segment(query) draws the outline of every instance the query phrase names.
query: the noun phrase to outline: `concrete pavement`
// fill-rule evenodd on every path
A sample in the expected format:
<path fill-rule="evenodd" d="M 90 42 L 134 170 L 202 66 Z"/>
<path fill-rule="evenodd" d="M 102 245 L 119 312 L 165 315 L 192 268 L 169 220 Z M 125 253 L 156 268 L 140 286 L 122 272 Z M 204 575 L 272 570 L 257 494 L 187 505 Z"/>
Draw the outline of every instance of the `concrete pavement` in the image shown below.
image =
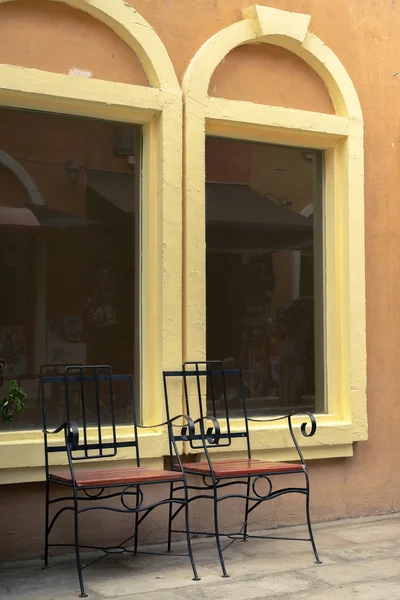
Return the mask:
<path fill-rule="evenodd" d="M 194 540 L 194 549 L 201 582 L 191 581 L 192 575 L 188 558 L 168 556 L 128 555 L 109 556 L 84 569 L 86 590 L 91 600 L 257 600 L 261 599 L 280 600 L 400 600 L 400 514 L 388 516 L 337 521 L 333 523 L 316 524 L 314 528 L 317 545 L 323 565 L 315 565 L 310 543 L 269 540 L 250 540 L 245 543 L 237 541 L 228 547 L 224 553 L 230 579 L 221 579 L 215 543 L 211 540 Z M 74 560 L 70 557 L 52 558 L 49 569 L 43 570 L 39 561 L 0 565 L 0 599 L 5 600 L 72 600 L 80 595 Z M 271 535 L 304 537 L 305 527 L 292 527 L 267 532 Z M 87 563 L 93 562 L 95 555 L 84 555 Z M 176 552 L 186 550 L 180 542 L 175 547 Z"/>

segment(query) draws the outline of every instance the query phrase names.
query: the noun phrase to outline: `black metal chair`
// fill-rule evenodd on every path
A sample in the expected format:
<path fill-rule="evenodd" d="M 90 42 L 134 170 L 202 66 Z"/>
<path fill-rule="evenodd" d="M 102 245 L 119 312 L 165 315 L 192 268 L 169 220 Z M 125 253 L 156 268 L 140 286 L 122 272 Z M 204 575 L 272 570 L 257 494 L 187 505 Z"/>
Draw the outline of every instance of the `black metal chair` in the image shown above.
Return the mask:
<path fill-rule="evenodd" d="M 316 429 L 315 416 L 308 412 L 299 412 L 273 418 L 250 418 L 248 414 L 242 373 L 240 369 L 224 369 L 222 361 L 186 362 L 182 370 L 164 372 L 164 389 L 168 419 L 168 382 L 172 379 L 181 378 L 183 383 L 185 409 L 188 415 L 196 416 L 197 433 L 188 440 L 191 448 L 204 452 L 206 460 L 202 462 L 190 462 L 182 465 L 188 475 L 202 478 L 200 483 L 190 484 L 189 489 L 194 492 L 189 501 L 206 498 L 213 501 L 214 517 L 214 532 L 191 531 L 191 534 L 215 536 L 223 577 L 227 577 L 220 537 L 224 536 L 245 541 L 249 538 L 281 539 L 305 541 L 311 542 L 316 563 L 321 564 L 318 554 L 312 530 L 309 505 L 310 497 L 309 477 L 306 464 L 295 435 L 292 418 L 299 414 L 308 416 L 311 428 L 307 433 L 307 422 L 301 425 L 300 430 L 304 437 L 314 436 Z M 309 537 L 303 538 L 252 535 L 248 530 L 248 517 L 251 512 L 264 502 L 286 494 L 304 494 L 306 501 L 306 515 Z M 252 458 L 249 422 L 269 422 L 287 420 L 289 432 L 298 454 L 299 462 L 272 462 Z M 232 533 L 220 533 L 218 503 L 233 498 L 245 500 L 244 522 L 241 531 Z M 231 460 L 215 460 L 210 449 L 216 448 L 231 447 L 233 442 L 239 439 L 245 440 L 247 458 Z M 305 487 L 282 487 L 274 490 L 271 478 L 284 475 L 302 475 L 305 479 Z M 169 550 L 171 546 L 171 533 L 180 531 L 172 528 L 174 519 L 180 508 L 174 513 L 170 506 L 169 525 Z M 267 492 L 262 494 L 256 485 L 262 481 L 268 484 Z M 171 496 L 180 487 L 171 482 Z M 223 489 L 227 492 L 232 485 L 235 489 L 230 493 L 221 493 Z M 180 469 L 180 464 L 171 465 L 171 469 Z M 246 490 L 237 490 L 243 485 Z"/>
<path fill-rule="evenodd" d="M 46 519 L 45 542 L 45 565 L 47 565 L 49 546 L 70 546 L 75 548 L 76 562 L 81 593 L 81 597 L 86 597 L 83 581 L 80 548 L 102 550 L 106 553 L 125 552 L 138 553 L 138 527 L 156 507 L 175 504 L 185 511 L 185 528 L 189 556 L 195 580 L 199 580 L 192 552 L 189 530 L 188 501 L 188 488 L 177 445 L 181 441 L 188 441 L 194 433 L 194 422 L 184 415 L 174 417 L 159 425 L 167 425 L 171 448 L 174 458 L 174 471 L 143 468 L 140 463 L 138 428 L 135 409 L 133 379 L 132 375 L 114 375 L 109 366 L 85 366 L 81 367 L 67 367 L 63 375 L 42 376 L 41 381 L 46 478 Z M 96 509 L 134 514 L 133 534 L 116 546 L 105 547 L 82 545 L 79 539 L 79 520 L 83 513 Z M 65 421 L 52 431 L 48 431 L 46 398 L 48 390 L 52 385 L 63 386 L 65 402 Z M 74 544 L 49 544 L 49 536 L 59 516 L 66 511 L 72 511 L 74 518 Z M 74 469 L 77 462 L 113 459 L 121 448 L 132 448 L 134 457 L 132 467 L 121 469 L 116 462 L 115 468 Z M 156 502 L 146 505 L 142 488 L 147 485 L 180 483 L 181 495 L 164 497 Z M 130 437 L 121 437 L 115 421 L 119 403 L 129 403 L 132 417 Z M 66 473 L 51 469 L 48 456 L 55 453 L 66 453 L 69 468 Z M 67 494 L 50 499 L 50 490 L 53 486 L 64 487 Z M 119 497 L 121 505 L 104 505 L 103 500 Z M 62 503 L 50 520 L 50 508 L 57 507 Z M 49 443 L 49 434 L 54 435 L 54 443 Z M 133 539 L 133 550 L 126 546 Z M 175 434 L 173 427 L 179 427 L 179 434 Z M 119 394 L 114 390 L 119 386 Z"/>

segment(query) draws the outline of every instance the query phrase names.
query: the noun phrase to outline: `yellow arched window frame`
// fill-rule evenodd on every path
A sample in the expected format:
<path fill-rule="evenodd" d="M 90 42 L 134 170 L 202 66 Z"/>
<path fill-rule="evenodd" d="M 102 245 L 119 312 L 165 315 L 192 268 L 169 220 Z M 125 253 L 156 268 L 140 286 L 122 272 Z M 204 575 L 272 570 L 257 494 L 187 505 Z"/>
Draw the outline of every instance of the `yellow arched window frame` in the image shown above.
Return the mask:
<path fill-rule="evenodd" d="M 148 87 L 75 77 L 5 64 L 0 64 L 0 106 L 15 107 L 141 124 L 143 132 L 141 308 L 141 388 L 143 421 L 147 424 L 161 422 L 164 413 L 161 370 L 179 367 L 182 361 L 182 284 L 181 275 L 182 253 L 182 197 L 181 192 L 182 170 L 182 94 L 175 72 L 164 45 L 154 30 L 132 7 L 122 0 L 55 0 L 85 12 L 107 25 L 130 46 L 139 58 L 150 83 Z M 44 479 L 43 435 L 38 431 L 0 432 L 0 484 Z M 141 453 L 144 459 L 161 462 L 166 448 L 165 431 L 151 430 L 142 436 Z M 175 398 L 174 414 L 181 413 L 181 396 L 179 392 Z M 0 0 L 0 4 L 11 0 Z"/>
<path fill-rule="evenodd" d="M 338 58 L 323 42 L 309 31 L 310 16 L 254 5 L 243 12 L 243 20 L 225 28 L 203 44 L 190 63 L 183 80 L 185 136 L 184 141 L 185 163 L 184 226 L 184 357 L 191 360 L 204 359 L 206 354 L 205 287 L 205 134 L 217 136 L 322 149 L 325 153 L 325 175 L 324 179 L 326 282 L 324 293 L 325 317 L 324 346 L 327 414 L 318 415 L 318 435 L 304 441 L 306 457 L 313 458 L 352 455 L 354 442 L 367 439 L 365 310 L 363 119 L 358 97 L 350 78 Z M 238 46 L 255 41 L 278 45 L 296 54 L 318 73 L 328 89 L 335 111 L 335 115 L 209 97 L 208 88 L 212 74 L 228 53 Z M 280 422 L 268 425 L 252 424 L 254 447 L 257 454 L 279 459 L 291 458 L 289 438 Z"/>

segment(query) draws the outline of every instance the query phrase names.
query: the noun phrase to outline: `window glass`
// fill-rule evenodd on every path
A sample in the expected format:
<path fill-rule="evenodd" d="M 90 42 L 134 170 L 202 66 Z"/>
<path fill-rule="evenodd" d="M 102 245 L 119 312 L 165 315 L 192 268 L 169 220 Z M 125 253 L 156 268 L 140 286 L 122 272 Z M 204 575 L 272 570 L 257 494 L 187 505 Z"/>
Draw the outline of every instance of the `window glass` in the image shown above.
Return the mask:
<path fill-rule="evenodd" d="M 0 423 L 1 430 L 41 428 L 41 405 L 38 393 L 40 372 L 51 374 L 64 371 L 65 365 L 110 365 L 115 373 L 137 373 L 139 330 L 138 307 L 139 275 L 141 129 L 136 126 L 90 119 L 20 110 L 0 109 L 0 276 L 2 292 L 0 296 L 0 358 L 6 360 L 5 384 L 0 390 L 3 397 L 7 392 L 7 380 L 17 378 L 27 396 L 25 411 L 9 424 Z M 50 423 L 59 423 L 63 409 L 63 399 L 59 389 L 54 388 L 48 408 Z M 119 403 L 116 415 L 119 422 L 125 422 L 128 396 Z"/>
<path fill-rule="evenodd" d="M 260 414 L 281 414 L 296 408 L 324 412 L 323 305 L 323 274 L 322 153 L 314 150 L 208 137 L 206 144 L 206 210 L 207 360 L 224 360 L 227 368 L 241 368 L 244 373 L 246 395 L 250 412 Z M 232 401 L 239 390 L 231 389 Z"/>

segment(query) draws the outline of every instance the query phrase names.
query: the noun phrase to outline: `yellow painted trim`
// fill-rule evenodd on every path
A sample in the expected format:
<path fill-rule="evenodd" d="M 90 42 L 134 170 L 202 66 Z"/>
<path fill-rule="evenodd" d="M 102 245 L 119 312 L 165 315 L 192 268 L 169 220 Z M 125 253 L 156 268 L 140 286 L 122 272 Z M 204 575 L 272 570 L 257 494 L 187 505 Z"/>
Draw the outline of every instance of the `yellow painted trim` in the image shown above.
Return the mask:
<path fill-rule="evenodd" d="M 185 133 L 184 210 L 184 358 L 202 360 L 206 357 L 205 328 L 205 135 L 210 135 L 321 149 L 325 150 L 325 186 L 324 190 L 326 257 L 325 288 L 325 338 L 327 415 L 317 415 L 319 426 L 316 436 L 310 439 L 299 438 L 310 457 L 349 456 L 353 442 L 367 439 L 365 307 L 363 120 L 360 104 L 354 86 L 340 61 L 324 43 L 308 31 L 310 16 L 254 5 L 244 12 L 244 20 L 227 27 L 205 42 L 189 64 L 183 80 Z M 210 80 L 215 70 L 228 53 L 241 44 L 263 42 L 280 46 L 296 54 L 319 74 L 329 91 L 336 113 L 332 115 L 209 97 L 208 92 Z M 288 456 L 290 441 L 287 430 L 272 425 L 257 425 L 251 427 L 255 449 L 272 457 Z"/>
<path fill-rule="evenodd" d="M 209 84 L 214 71 L 228 53 L 238 46 L 253 42 L 264 42 L 282 47 L 292 52 L 301 58 L 320 75 L 330 94 L 336 114 L 362 120 L 362 111 L 356 91 L 352 82 L 344 67 L 336 55 L 316 36 L 310 33 L 304 26 L 311 20 L 309 16 L 267 7 L 254 5 L 243 12 L 244 20 L 227 27 L 213 36 L 203 44 L 189 64 L 182 82 L 184 98 L 189 97 L 203 103 L 207 97 Z"/>
<path fill-rule="evenodd" d="M 163 89 L 181 90 L 172 64 L 166 49 L 161 40 L 149 23 L 129 4 L 121 0 L 51 0 L 62 3 L 89 14 L 106 25 L 133 50 L 138 57 L 149 80 L 151 86 Z M 8 2 L 16 0 L 0 0 L 0 4 Z"/>
<path fill-rule="evenodd" d="M 302 448 L 303 454 L 306 461 L 318 459 L 340 458 L 353 456 L 353 445 L 351 442 L 346 444 L 330 445 L 327 444 L 316 447 L 308 446 Z M 252 458 L 260 460 L 266 460 L 274 462 L 287 461 L 298 461 L 299 457 L 295 449 L 279 447 L 278 449 L 263 449 L 252 451 Z M 236 460 L 242 458 L 245 454 L 244 450 L 235 452 L 224 451 L 221 457 L 216 456 L 216 459 L 220 458 L 226 460 Z M 195 461 L 204 461 L 206 458 L 204 454 L 198 454 Z"/>
<path fill-rule="evenodd" d="M 45 480 L 43 435 L 41 431 L 32 430 L 30 431 L 13 431 L 0 433 L 0 484 Z M 139 431 L 140 457 L 143 465 L 156 462 L 161 464 L 163 457 L 169 453 L 167 430 L 163 428 L 156 428 L 145 431 Z M 122 448 L 114 459 L 101 461 L 94 459 L 88 461 L 92 469 L 98 467 L 105 468 L 109 465 L 117 463 L 117 468 L 121 468 L 134 458 L 134 452 L 132 448 Z M 50 466 L 67 468 L 68 463 L 66 453 L 51 454 L 49 458 Z M 128 426 L 121 426 L 118 431 L 118 440 L 132 440 L 132 428 Z M 49 444 L 62 443 L 62 436 L 53 436 L 49 438 Z M 112 442 L 112 431 L 104 429 L 104 441 Z M 94 428 L 87 439 L 97 442 L 97 434 Z M 76 468 L 87 468 L 87 461 L 83 466 L 80 462 Z M 161 409 L 159 403 L 154 413 Z"/>
<path fill-rule="evenodd" d="M 24 467 L 4 469 L 1 472 L 1 485 L 33 482 L 41 482 L 45 481 L 45 471 L 44 466 L 34 466 L 32 467 Z M 104 469 L 111 468 L 114 466 L 117 468 L 128 468 L 133 464 L 128 460 L 118 460 L 116 466 L 115 461 L 101 461 L 101 468 Z M 154 468 L 158 469 L 163 468 L 163 458 L 161 457 L 145 459 L 141 463 L 143 467 L 150 468 Z M 66 466 L 57 467 L 57 472 L 68 471 Z M 96 465 L 94 461 L 91 461 L 90 466 L 92 470 Z M 80 465 L 76 465 L 76 470 L 78 471 L 82 468 Z"/>
<path fill-rule="evenodd" d="M 12 434 L 3 433 L 0 442 L 0 469 L 23 468 L 40 466 L 44 465 L 44 455 L 43 434 L 39 431 L 33 431 L 29 432 L 23 431 L 16 434 Z M 146 434 L 141 436 L 140 453 L 142 458 L 162 457 L 164 446 L 164 434 L 155 430 L 150 430 Z M 66 453 L 59 453 L 50 455 L 50 464 L 55 465 L 68 465 Z M 117 460 L 125 460 L 134 455 L 133 448 L 123 448 L 117 455 Z M 121 428 L 123 432 L 118 432 L 119 439 L 128 441 L 132 439 L 131 428 Z M 49 440 L 49 444 L 62 443 L 62 437 L 52 436 Z M 92 437 L 89 433 L 88 439 L 97 442 L 96 432 L 94 429 Z M 111 433 L 109 436 L 105 435 L 103 440 L 112 442 Z M 91 463 L 98 464 L 94 459 Z"/>
<path fill-rule="evenodd" d="M 254 126 L 269 130 L 289 128 L 291 133 L 296 130 L 303 133 L 307 132 L 324 136 L 334 136 L 338 139 L 349 135 L 350 123 L 348 117 L 340 117 L 333 115 L 295 109 L 251 103 L 251 110 L 249 110 L 249 102 L 230 100 L 208 96 L 206 103 L 206 110 L 205 115 L 206 119 L 211 121 L 210 126 L 216 121 L 221 123 L 234 121 L 249 127 Z M 331 138 L 328 145 L 333 145 Z"/>
<path fill-rule="evenodd" d="M 36 69 L 0 64 L 0 89 L 3 97 L 2 106 L 15 106 L 28 107 L 40 110 L 49 110 L 61 112 L 65 107 L 67 103 L 71 103 L 72 114 L 78 114 L 88 116 L 97 116 L 104 113 L 106 104 L 111 117 L 115 120 L 124 118 L 132 122 L 143 123 L 148 121 L 151 116 L 162 110 L 170 102 L 181 98 L 180 92 L 172 91 L 163 91 L 153 88 L 92 79 L 72 78 L 68 75 L 46 72 Z M 46 73 L 45 84 L 42 77 Z M 91 108 L 86 104 L 91 102 Z"/>
<path fill-rule="evenodd" d="M 113 29 L 139 55 L 153 88 L 70 76 L 10 65 L 0 65 L 0 106 L 23 108 L 143 124 L 142 206 L 141 351 L 141 393 L 142 415 L 144 424 L 158 423 L 164 420 L 162 370 L 179 368 L 182 362 L 182 197 L 181 189 L 182 173 L 182 95 L 174 70 L 164 46 L 155 32 L 131 6 L 121 0 L 63 0 L 67 4 L 87 12 Z M 0 482 L 42 480 L 44 463 L 43 436 L 39 431 L 0 432 Z M 142 458 L 160 460 L 168 450 L 165 429 L 140 433 L 140 446 Z M 171 414 L 181 414 L 181 392 L 173 393 Z M 65 464 L 65 456 L 58 455 L 57 464 Z M 119 455 L 123 463 L 127 456 L 122 451 Z"/>

